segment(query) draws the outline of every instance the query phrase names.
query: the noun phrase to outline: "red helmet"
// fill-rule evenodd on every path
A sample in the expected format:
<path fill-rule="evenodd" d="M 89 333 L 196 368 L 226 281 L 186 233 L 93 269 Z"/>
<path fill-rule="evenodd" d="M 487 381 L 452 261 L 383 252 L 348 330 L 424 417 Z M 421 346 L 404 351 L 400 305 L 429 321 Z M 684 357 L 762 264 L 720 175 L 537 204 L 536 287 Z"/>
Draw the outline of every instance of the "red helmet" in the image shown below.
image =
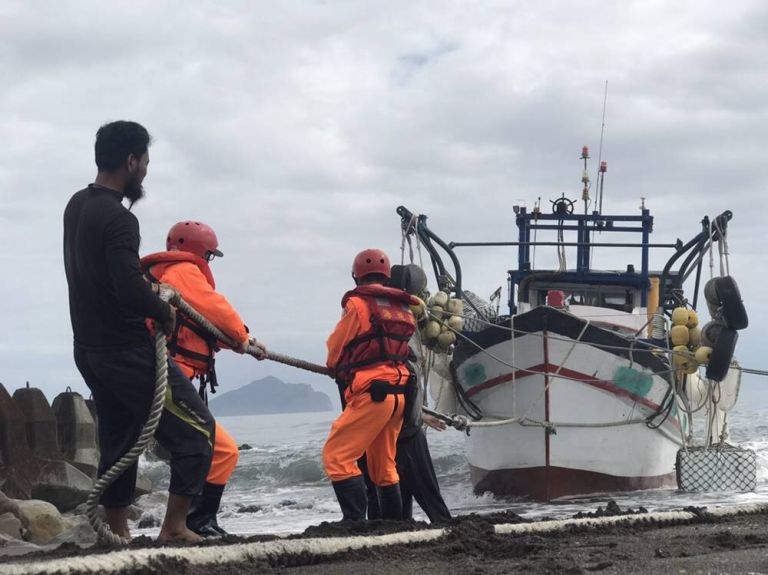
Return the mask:
<path fill-rule="evenodd" d="M 222 257 L 223 253 L 217 249 L 218 245 L 217 237 L 213 229 L 209 226 L 201 222 L 191 221 L 186 221 L 175 224 L 169 231 L 166 244 L 167 250 L 175 250 L 189 252 L 194 254 L 208 261 L 214 256 Z"/>
<path fill-rule="evenodd" d="M 386 253 L 378 249 L 368 249 L 359 253 L 354 259 L 352 269 L 352 275 L 354 279 L 359 280 L 370 274 L 383 274 L 388 280 L 390 277 L 390 262 Z"/>

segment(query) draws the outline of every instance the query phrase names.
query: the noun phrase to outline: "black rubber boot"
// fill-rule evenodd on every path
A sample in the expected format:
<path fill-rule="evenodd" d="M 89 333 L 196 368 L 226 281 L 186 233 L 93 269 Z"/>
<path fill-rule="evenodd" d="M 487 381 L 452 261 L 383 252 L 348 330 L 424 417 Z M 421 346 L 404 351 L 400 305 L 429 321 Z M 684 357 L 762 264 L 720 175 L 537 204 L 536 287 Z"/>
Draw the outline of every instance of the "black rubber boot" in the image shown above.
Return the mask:
<path fill-rule="evenodd" d="M 366 516 L 367 498 L 365 482 L 362 475 L 358 475 L 341 481 L 331 482 L 343 514 L 343 520 L 354 521 L 364 520 Z"/>
<path fill-rule="evenodd" d="M 217 524 L 217 515 L 225 486 L 213 484 L 206 482 L 203 488 L 202 493 L 193 498 L 187 517 L 187 527 L 194 532 L 203 537 L 223 536 L 229 534 Z"/>
<path fill-rule="evenodd" d="M 403 516 L 403 506 L 399 482 L 395 484 L 383 487 L 378 487 L 382 518 L 386 520 L 402 520 Z"/>

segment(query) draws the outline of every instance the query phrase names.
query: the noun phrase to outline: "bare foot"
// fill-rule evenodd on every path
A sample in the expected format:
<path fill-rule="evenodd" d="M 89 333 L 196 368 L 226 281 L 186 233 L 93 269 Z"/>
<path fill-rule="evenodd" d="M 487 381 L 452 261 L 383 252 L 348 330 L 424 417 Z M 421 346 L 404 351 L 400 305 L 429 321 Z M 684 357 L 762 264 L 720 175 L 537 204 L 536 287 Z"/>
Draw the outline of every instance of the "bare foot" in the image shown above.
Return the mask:
<path fill-rule="evenodd" d="M 112 532 L 124 539 L 126 543 L 130 543 L 132 541 L 132 537 L 129 531 L 125 530 L 126 531 L 118 532 Z"/>
<path fill-rule="evenodd" d="M 161 529 L 157 541 L 162 544 L 177 543 L 185 543 L 194 544 L 202 541 L 202 537 L 185 527 L 177 530 L 165 529 Z"/>
<path fill-rule="evenodd" d="M 131 541 L 131 536 L 127 521 L 128 509 L 127 507 L 105 507 L 107 523 L 112 533 L 121 537 L 129 542 Z"/>

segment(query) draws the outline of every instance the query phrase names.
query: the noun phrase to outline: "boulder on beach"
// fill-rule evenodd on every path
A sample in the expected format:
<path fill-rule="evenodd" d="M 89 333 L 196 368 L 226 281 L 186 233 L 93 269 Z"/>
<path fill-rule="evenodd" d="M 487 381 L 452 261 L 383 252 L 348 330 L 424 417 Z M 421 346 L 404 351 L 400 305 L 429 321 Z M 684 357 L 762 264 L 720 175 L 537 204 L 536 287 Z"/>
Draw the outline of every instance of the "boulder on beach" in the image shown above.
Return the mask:
<path fill-rule="evenodd" d="M 64 531 L 67 526 L 64 519 L 56 507 L 52 504 L 45 501 L 37 500 L 27 500 L 25 501 L 17 501 L 18 506 L 22 515 L 28 523 L 28 533 L 26 539 L 31 542 L 37 544 L 47 544 Z"/>
<path fill-rule="evenodd" d="M 93 485 L 92 479 L 72 465 L 62 460 L 44 460 L 37 478 L 32 488 L 31 495 L 34 499 L 40 499 L 51 503 L 63 512 L 70 511 L 86 500 Z"/>
<path fill-rule="evenodd" d="M 12 512 L 7 512 L 0 515 L 0 534 L 9 537 L 17 539 L 22 539 L 23 533 L 21 522 Z"/>

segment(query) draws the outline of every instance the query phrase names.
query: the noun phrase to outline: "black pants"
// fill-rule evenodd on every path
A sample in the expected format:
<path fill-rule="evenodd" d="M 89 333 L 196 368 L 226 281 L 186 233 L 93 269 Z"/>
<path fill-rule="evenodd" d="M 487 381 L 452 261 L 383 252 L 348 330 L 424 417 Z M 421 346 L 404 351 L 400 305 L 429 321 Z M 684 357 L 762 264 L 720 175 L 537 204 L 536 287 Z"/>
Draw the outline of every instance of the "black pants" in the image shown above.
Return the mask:
<path fill-rule="evenodd" d="M 400 487 L 403 503 L 403 519 L 411 519 L 413 514 L 413 502 L 414 498 L 432 523 L 450 521 L 451 515 L 442 497 L 429 450 L 424 430 L 420 426 L 417 432 L 410 437 L 398 439 L 396 458 L 397 470 L 400 477 Z"/>
<path fill-rule="evenodd" d="M 99 421 L 98 427 L 100 452 L 99 475 L 103 474 L 134 445 L 148 417 L 154 393 L 155 367 L 155 353 L 152 341 L 148 340 L 147 344 L 134 348 L 111 350 L 92 350 L 75 345 L 74 354 L 76 364 L 93 396 Z M 168 383 L 165 405 L 154 438 L 171 453 L 171 465 L 170 493 L 185 496 L 194 496 L 201 491 L 210 466 L 215 427 L 214 419 L 192 384 L 169 358 Z M 104 492 L 100 502 L 107 507 L 123 507 L 133 502 L 137 470 L 135 463 L 112 483 Z"/>

